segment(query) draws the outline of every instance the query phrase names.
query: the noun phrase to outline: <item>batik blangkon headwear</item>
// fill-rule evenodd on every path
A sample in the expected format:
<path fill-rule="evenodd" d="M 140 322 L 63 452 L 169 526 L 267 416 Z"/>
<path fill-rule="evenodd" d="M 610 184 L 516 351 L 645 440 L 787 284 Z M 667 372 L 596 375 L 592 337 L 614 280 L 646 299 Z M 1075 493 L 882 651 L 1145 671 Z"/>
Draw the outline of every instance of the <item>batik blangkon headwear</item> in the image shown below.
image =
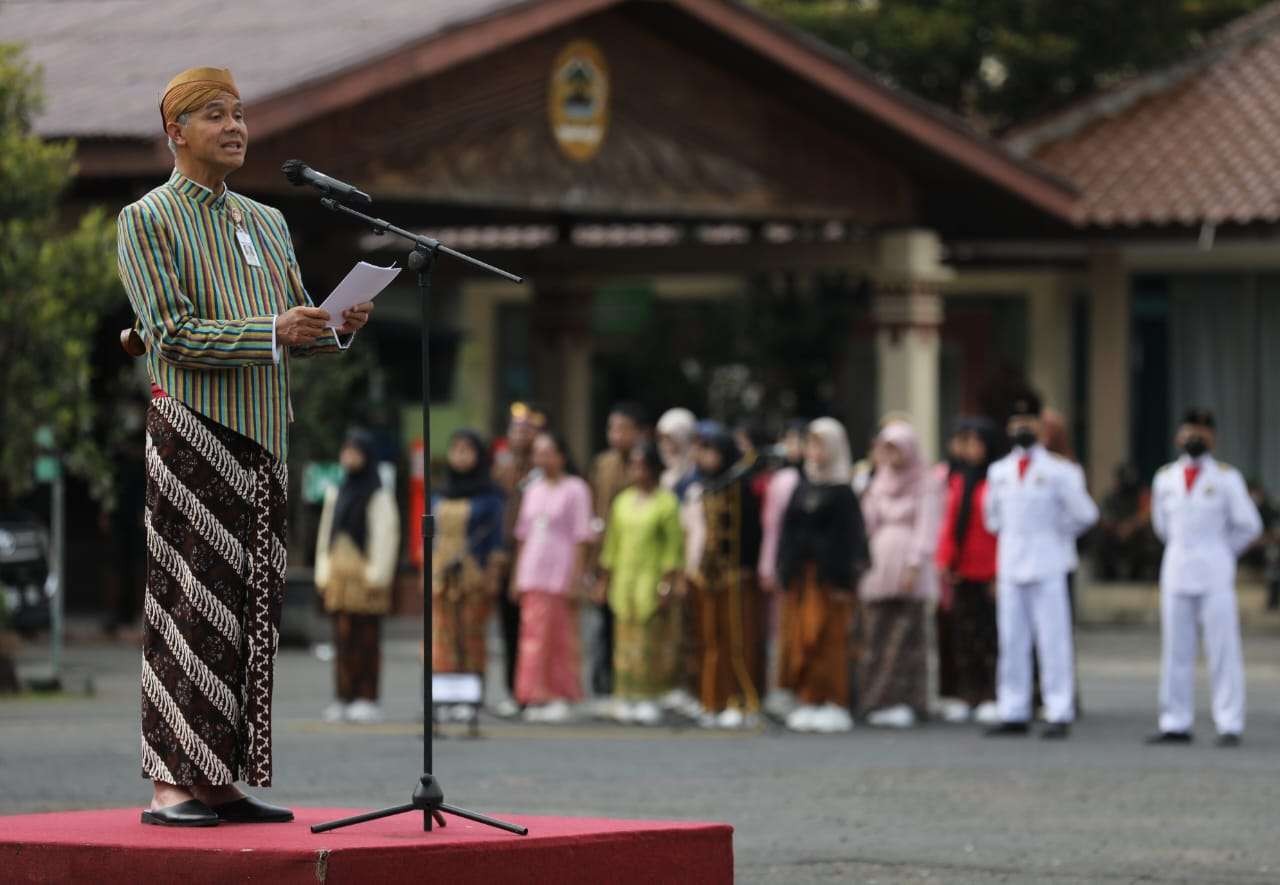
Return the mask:
<path fill-rule="evenodd" d="M 182 115 L 198 109 L 224 92 L 230 93 L 238 99 L 240 94 L 231 73 L 228 69 L 208 67 L 197 67 L 183 71 L 169 81 L 161 98 L 160 105 L 163 126 L 175 121 Z"/>

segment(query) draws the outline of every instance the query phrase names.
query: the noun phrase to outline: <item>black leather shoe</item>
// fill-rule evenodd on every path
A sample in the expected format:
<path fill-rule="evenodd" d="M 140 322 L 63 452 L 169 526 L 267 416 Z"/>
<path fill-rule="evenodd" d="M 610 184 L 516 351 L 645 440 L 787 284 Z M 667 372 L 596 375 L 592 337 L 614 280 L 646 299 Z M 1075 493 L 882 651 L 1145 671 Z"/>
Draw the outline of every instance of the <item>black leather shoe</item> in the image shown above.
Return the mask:
<path fill-rule="evenodd" d="M 1240 746 L 1242 741 L 1241 735 L 1234 733 L 1223 733 L 1218 736 L 1215 742 L 1216 746 L 1222 748 L 1235 748 Z"/>
<path fill-rule="evenodd" d="M 292 821 L 294 817 L 293 812 L 286 808 L 269 804 L 248 796 L 212 807 L 218 819 L 228 823 L 280 823 Z"/>
<path fill-rule="evenodd" d="M 1040 732 L 1040 738 L 1048 740 L 1062 740 L 1068 738 L 1070 734 L 1070 723 L 1058 722 L 1056 723 L 1048 723 L 1044 729 Z"/>
<path fill-rule="evenodd" d="M 1192 743 L 1193 737 L 1192 732 L 1170 732 L 1163 731 L 1150 735 L 1145 740 L 1145 744 L 1154 746 L 1159 745 L 1186 745 Z"/>
<path fill-rule="evenodd" d="M 986 737 L 1026 736 L 1029 732 L 1029 726 L 1027 722 L 1003 722 L 986 729 L 984 733 Z"/>
<path fill-rule="evenodd" d="M 219 822 L 219 816 L 206 804 L 196 799 L 191 799 L 178 804 L 152 810 L 146 810 L 141 813 L 141 822 L 145 824 L 180 827 L 205 827 L 216 826 Z"/>

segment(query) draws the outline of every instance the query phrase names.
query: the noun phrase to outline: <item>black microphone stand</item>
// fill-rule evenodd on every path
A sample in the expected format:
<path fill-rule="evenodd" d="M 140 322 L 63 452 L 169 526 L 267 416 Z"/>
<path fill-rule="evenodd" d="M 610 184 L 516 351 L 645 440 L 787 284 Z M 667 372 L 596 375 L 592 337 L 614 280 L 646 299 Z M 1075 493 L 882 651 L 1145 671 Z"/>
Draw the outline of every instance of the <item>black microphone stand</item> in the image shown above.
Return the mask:
<path fill-rule="evenodd" d="M 527 828 L 444 803 L 443 789 L 433 773 L 433 695 L 431 654 L 433 634 L 432 600 L 433 518 L 431 511 L 430 454 L 430 381 L 429 336 L 431 275 L 437 253 L 443 253 L 514 282 L 522 283 L 522 278 L 447 247 L 435 239 L 408 231 L 348 207 L 332 197 L 327 196 L 320 201 L 327 209 L 354 217 L 368 225 L 378 234 L 392 233 L 413 244 L 406 264 L 416 272 L 421 303 L 423 440 L 424 444 L 424 493 L 426 513 L 423 518 L 424 565 L 422 578 L 424 595 L 423 633 L 424 741 L 423 771 L 409 803 L 311 826 L 311 832 L 320 833 L 356 824 L 415 811 L 422 811 L 424 832 L 431 832 L 433 821 L 443 828 L 447 824 L 442 814 L 449 814 L 519 835 L 527 835 Z"/>

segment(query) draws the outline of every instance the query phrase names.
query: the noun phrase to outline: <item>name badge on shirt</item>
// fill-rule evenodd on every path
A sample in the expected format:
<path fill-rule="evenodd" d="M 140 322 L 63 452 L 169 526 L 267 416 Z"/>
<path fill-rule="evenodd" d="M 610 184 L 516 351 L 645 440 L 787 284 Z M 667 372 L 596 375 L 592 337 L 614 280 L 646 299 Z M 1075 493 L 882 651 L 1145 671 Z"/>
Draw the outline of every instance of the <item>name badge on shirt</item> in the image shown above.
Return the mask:
<path fill-rule="evenodd" d="M 241 228 L 236 231 L 236 237 L 244 257 L 245 261 L 249 266 L 256 267 L 261 267 L 261 263 L 257 251 L 247 231 Z"/>
<path fill-rule="evenodd" d="M 238 206 L 232 205 L 229 212 L 236 229 L 236 237 L 245 260 L 249 266 L 258 267 L 262 266 L 256 249 L 245 227 L 243 214 Z"/>

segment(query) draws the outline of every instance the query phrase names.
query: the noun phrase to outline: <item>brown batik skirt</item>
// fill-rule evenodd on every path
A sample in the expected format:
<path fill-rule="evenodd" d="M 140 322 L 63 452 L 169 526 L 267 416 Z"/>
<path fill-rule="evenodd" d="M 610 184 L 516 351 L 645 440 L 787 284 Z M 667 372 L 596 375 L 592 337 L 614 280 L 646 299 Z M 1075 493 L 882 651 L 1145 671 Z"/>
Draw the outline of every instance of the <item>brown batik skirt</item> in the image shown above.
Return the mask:
<path fill-rule="evenodd" d="M 863 714 L 905 703 L 922 716 L 927 707 L 927 653 L 925 629 L 925 607 L 923 602 L 910 599 L 888 599 L 865 602 L 862 607 L 861 627 L 864 646 L 858 672 L 859 705 Z"/>
<path fill-rule="evenodd" d="M 758 712 L 764 680 L 763 601 L 753 573 L 741 568 L 698 587 L 694 591 L 698 655 L 699 699 L 705 711 L 717 713 L 729 708 L 736 708 L 748 713 Z"/>
<path fill-rule="evenodd" d="M 448 574 L 440 570 L 433 581 L 432 613 L 433 625 L 432 659 L 435 673 L 484 673 L 487 665 L 487 630 L 492 601 L 488 585 L 479 569 L 472 564 L 470 568 L 456 574 Z"/>
<path fill-rule="evenodd" d="M 816 566 L 808 564 L 803 575 L 793 580 L 783 594 L 779 633 L 781 650 L 780 687 L 793 692 L 803 705 L 820 705 L 831 703 L 844 708 L 849 705 L 849 648 L 848 635 L 852 618 L 851 594 L 819 582 Z"/>
<path fill-rule="evenodd" d="M 286 565 L 285 518 L 287 478 L 285 466 L 257 443 L 192 411 L 173 398 L 153 399 L 147 418 L 146 528 L 148 553 L 142 673 L 142 776 L 179 785 L 223 785 L 239 780 L 253 786 L 271 785 L 271 707 L 274 663 Z"/>

